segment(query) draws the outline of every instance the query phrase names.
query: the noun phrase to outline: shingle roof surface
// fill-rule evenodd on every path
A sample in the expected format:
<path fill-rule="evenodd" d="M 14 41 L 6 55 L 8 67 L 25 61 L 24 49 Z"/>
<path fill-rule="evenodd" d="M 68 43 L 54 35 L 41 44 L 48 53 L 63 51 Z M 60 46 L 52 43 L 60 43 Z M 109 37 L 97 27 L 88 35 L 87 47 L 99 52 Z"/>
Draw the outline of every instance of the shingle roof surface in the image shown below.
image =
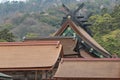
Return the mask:
<path fill-rule="evenodd" d="M 0 43 L 0 70 L 5 69 L 12 69 L 16 68 L 14 69 L 25 68 L 41 68 L 52 67 L 56 62 L 60 54 L 62 46 L 59 43 L 58 45 L 58 41 L 42 41 L 40 42 L 36 42 L 38 43 L 33 42 L 33 43 L 26 42 L 22 42 L 8 43 Z"/>
<path fill-rule="evenodd" d="M 55 77 L 66 78 L 120 78 L 120 59 L 74 59 L 68 60 L 70 59 L 65 59 L 62 61 L 61 62 L 57 71 L 55 75 Z"/>

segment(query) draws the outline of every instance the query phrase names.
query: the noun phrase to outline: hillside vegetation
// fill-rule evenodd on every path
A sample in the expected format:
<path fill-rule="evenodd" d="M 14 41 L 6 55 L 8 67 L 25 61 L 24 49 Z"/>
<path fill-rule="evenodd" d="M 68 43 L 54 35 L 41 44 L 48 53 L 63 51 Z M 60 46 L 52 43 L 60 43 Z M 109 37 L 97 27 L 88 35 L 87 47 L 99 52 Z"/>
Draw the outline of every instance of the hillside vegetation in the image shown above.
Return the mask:
<path fill-rule="evenodd" d="M 90 23 L 92 23 L 92 26 L 89 28 L 92 30 L 94 37 L 98 43 L 99 42 L 105 49 L 107 49 L 110 53 L 119 55 L 120 57 L 120 48 L 119 50 L 120 44 L 120 22 L 119 24 L 120 18 L 120 4 L 119 6 L 120 0 L 79 0 L 81 1 L 75 0 L 30 0 L 26 2 L 20 2 L 14 1 L 10 2 L 0 3 L 0 36 L 2 36 L 0 39 L 0 41 L 20 41 L 24 39 L 22 38 L 28 37 L 32 38 L 33 37 L 47 36 L 51 35 L 60 27 L 63 15 L 64 16 L 65 16 L 64 12 L 65 12 L 63 8 L 62 7 L 62 3 L 63 3 L 72 10 L 76 9 L 76 7 L 80 4 L 84 2 L 85 4 L 84 8 L 82 10 L 81 8 L 80 14 L 84 15 L 87 19 L 88 18 Z M 4 37 L 1 35 L 7 36 L 9 37 Z M 8 32 L 6 33 L 2 33 L 6 31 Z M 9 35 L 4 35 L 4 34 L 8 34 Z"/>

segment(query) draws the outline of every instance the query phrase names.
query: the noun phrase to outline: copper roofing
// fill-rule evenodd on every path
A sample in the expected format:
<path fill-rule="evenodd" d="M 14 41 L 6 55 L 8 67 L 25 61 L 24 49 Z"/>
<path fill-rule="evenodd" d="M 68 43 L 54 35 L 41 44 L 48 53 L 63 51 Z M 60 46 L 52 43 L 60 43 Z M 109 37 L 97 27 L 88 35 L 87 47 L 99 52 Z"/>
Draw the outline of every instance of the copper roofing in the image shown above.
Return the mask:
<path fill-rule="evenodd" d="M 84 41 L 90 46 L 94 49 L 101 53 L 105 56 L 107 57 L 111 57 L 111 54 L 107 51 L 94 40 L 87 32 L 80 27 L 75 24 L 72 20 L 68 19 L 62 26 L 54 35 L 55 36 L 60 36 L 68 26 L 69 25 L 80 37 L 83 41 Z"/>
<path fill-rule="evenodd" d="M 38 41 L 40 42 L 35 43 L 37 42 L 10 42 L 0 43 L 0 71 L 11 70 L 38 70 L 51 69 L 55 64 L 60 54 L 62 47 L 59 42 L 60 41 Z"/>
<path fill-rule="evenodd" d="M 60 41 L 60 42 L 63 46 L 64 54 L 72 54 L 77 53 L 73 51 L 74 48 L 76 44 L 76 40 L 72 37 L 60 37 L 62 36 L 58 37 L 57 36 L 55 37 L 47 37 L 43 38 L 31 39 L 26 39 L 25 42 L 32 42 L 45 41 L 50 41 L 48 40 L 55 41 Z"/>
<path fill-rule="evenodd" d="M 82 50 L 81 48 L 80 53 L 83 58 L 95 58 L 91 55 L 92 54 L 88 52 L 83 49 Z"/>
<path fill-rule="evenodd" d="M 120 59 L 79 59 L 81 58 L 77 59 L 78 58 L 74 59 L 76 58 L 72 59 L 63 59 L 60 64 L 58 69 L 54 77 L 57 78 L 120 78 Z"/>
<path fill-rule="evenodd" d="M 60 41 L 60 42 L 63 46 L 63 50 L 65 58 L 66 57 L 78 57 L 78 53 L 73 51 L 73 49 L 74 49 L 77 42 L 77 40 L 72 37 L 65 37 L 59 36 L 56 36 L 52 37 L 47 37 L 35 38 L 29 39 L 25 39 L 25 42 L 32 42 L 45 41 L 51 40 L 54 41 Z M 92 58 L 94 57 L 89 54 L 91 53 L 89 53 L 84 50 L 80 50 L 81 56 L 85 58 Z"/>

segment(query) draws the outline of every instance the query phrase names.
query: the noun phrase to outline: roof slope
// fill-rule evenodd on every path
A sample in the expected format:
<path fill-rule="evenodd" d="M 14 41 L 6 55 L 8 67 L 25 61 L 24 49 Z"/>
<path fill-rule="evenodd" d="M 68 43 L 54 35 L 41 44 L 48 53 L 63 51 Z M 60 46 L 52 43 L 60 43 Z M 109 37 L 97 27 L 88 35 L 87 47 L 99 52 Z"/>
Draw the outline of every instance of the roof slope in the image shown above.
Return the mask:
<path fill-rule="evenodd" d="M 62 60 L 57 71 L 55 75 L 56 78 L 120 78 L 120 59 L 63 59 L 63 62 Z"/>
<path fill-rule="evenodd" d="M 35 39 L 37 38 L 33 39 L 26 39 L 25 42 L 31 42 L 44 41 L 49 41 L 47 40 L 56 41 L 60 41 L 60 43 L 61 43 L 63 47 L 64 55 L 68 55 L 77 54 L 77 53 L 73 51 L 74 48 L 76 44 L 76 40 L 72 37 L 65 37 L 59 36 L 61 37 L 51 37 L 39 38 Z"/>
<path fill-rule="evenodd" d="M 88 33 L 79 26 L 78 26 L 70 19 L 68 19 L 62 26 L 54 35 L 55 36 L 61 36 L 61 35 L 68 26 L 69 24 L 69 28 L 70 27 L 78 34 L 80 38 L 84 41 L 90 46 L 94 49 L 96 50 L 103 55 L 107 57 L 111 57 L 111 54 L 98 44 Z"/>
<path fill-rule="evenodd" d="M 46 69 L 51 69 L 55 64 L 60 54 L 62 46 L 60 45 L 58 41 L 38 41 L 40 42 L 35 43 L 37 42 L 31 42 L 33 43 L 27 42 L 15 42 L 9 43 L 11 42 L 5 43 L 0 43 L 0 71 L 9 70 L 23 70 L 21 69 L 26 70 L 30 70 L 39 69 L 37 70 Z"/>
<path fill-rule="evenodd" d="M 64 51 L 63 56 L 66 57 L 73 57 L 71 58 L 76 57 L 78 57 L 79 54 L 77 52 L 73 51 L 76 45 L 77 41 L 72 37 L 66 37 L 58 36 L 60 37 L 56 36 L 54 37 L 48 37 L 36 38 L 32 38 L 28 39 L 30 38 L 26 39 L 25 38 L 25 42 L 32 42 L 45 41 L 50 41 L 48 40 L 54 41 L 58 41 L 59 40 L 63 47 L 63 53 Z M 82 51 L 80 52 L 82 57 L 87 58 L 93 58 L 89 53 L 84 50 L 80 50 Z"/>

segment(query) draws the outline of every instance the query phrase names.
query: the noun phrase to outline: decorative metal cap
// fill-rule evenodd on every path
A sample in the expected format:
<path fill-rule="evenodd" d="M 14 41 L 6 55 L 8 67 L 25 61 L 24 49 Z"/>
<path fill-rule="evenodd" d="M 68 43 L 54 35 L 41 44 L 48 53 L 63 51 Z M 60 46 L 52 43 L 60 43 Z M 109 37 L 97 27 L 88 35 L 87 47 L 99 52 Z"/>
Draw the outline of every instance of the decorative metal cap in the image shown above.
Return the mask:
<path fill-rule="evenodd" d="M 81 41 L 81 43 L 84 43 L 84 41 Z"/>
<path fill-rule="evenodd" d="M 71 17 L 69 14 L 67 18 L 70 19 Z"/>
<path fill-rule="evenodd" d="M 92 48 L 88 51 L 91 52 L 95 49 Z"/>

